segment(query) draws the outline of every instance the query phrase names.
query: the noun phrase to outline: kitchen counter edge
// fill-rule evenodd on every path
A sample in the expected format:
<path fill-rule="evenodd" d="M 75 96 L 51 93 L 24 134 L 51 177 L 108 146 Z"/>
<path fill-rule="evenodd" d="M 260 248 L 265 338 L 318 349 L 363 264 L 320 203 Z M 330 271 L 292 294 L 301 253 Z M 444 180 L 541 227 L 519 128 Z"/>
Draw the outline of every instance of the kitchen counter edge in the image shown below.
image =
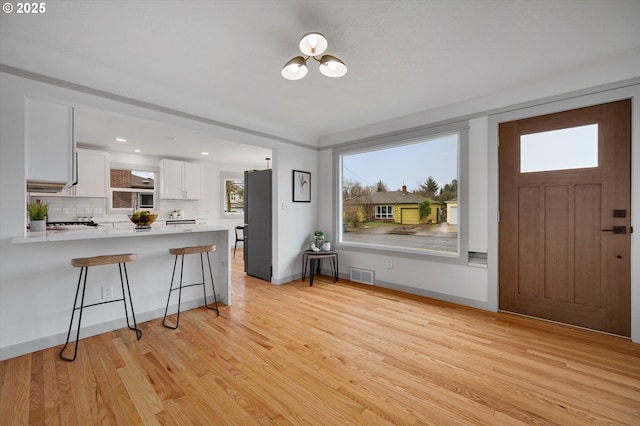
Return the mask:
<path fill-rule="evenodd" d="M 98 227 L 97 229 L 77 230 L 56 231 L 34 232 L 32 233 L 28 232 L 26 236 L 12 238 L 11 243 L 18 243 L 53 242 L 65 241 L 130 237 L 140 237 L 156 235 L 164 235 L 224 231 L 228 232 L 230 228 L 221 226 L 205 225 L 164 225 L 147 229 L 138 230 L 134 229 L 120 229 L 104 227 Z"/>

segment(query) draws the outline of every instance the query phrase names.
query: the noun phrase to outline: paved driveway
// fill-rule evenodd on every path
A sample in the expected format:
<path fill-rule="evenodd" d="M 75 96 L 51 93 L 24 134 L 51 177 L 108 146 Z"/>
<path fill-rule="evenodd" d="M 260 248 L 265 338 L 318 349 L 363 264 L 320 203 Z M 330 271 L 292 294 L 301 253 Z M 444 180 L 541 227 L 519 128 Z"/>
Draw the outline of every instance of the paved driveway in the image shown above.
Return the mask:
<path fill-rule="evenodd" d="M 345 242 L 355 242 L 411 248 L 417 248 L 456 253 L 458 251 L 457 230 L 457 225 L 449 225 L 445 223 L 435 225 L 425 225 L 389 227 L 362 228 L 344 233 L 343 238 Z M 395 228 L 402 228 L 403 232 L 409 230 L 416 233 L 407 234 L 389 233 Z"/>

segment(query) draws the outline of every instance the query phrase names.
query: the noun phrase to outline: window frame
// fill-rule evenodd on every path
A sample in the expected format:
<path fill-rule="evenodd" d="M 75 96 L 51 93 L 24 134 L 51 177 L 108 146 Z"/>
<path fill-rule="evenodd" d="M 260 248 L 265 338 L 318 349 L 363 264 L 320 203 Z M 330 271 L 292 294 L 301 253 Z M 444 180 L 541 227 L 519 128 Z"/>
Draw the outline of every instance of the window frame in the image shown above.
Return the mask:
<path fill-rule="evenodd" d="M 226 193 L 226 180 L 242 181 L 244 186 L 244 181 L 245 177 L 243 172 L 232 172 L 220 171 L 220 198 L 221 202 L 220 209 L 220 219 L 240 219 L 244 220 L 244 210 L 239 213 L 229 213 L 225 211 Z"/>
<path fill-rule="evenodd" d="M 113 192 L 147 193 L 153 194 L 154 200 L 154 206 L 152 210 L 157 210 L 159 201 L 158 191 L 159 185 L 157 185 L 159 178 L 159 168 L 151 166 L 140 164 L 129 163 L 111 162 L 109 166 L 109 184 L 107 204 L 107 212 L 111 214 L 121 214 L 125 212 L 130 212 L 134 208 L 113 208 Z M 153 173 L 154 175 L 154 189 L 132 188 L 123 188 L 111 187 L 111 178 L 110 180 L 111 169 L 137 171 Z"/>
<path fill-rule="evenodd" d="M 376 219 L 393 219 L 394 217 L 394 210 L 393 205 L 376 205 L 375 208 L 376 209 L 375 216 Z M 380 213 L 377 211 L 382 210 L 383 207 L 385 211 L 385 213 Z"/>
<path fill-rule="evenodd" d="M 468 225 L 468 156 L 469 122 L 466 120 L 429 126 L 355 140 L 341 145 L 332 150 L 333 187 L 333 238 L 335 249 L 353 251 L 385 256 L 400 256 L 405 258 L 463 265 L 468 265 L 468 240 L 469 236 Z M 397 147 L 453 134 L 458 134 L 458 157 L 457 161 L 458 175 L 458 253 L 441 252 L 434 250 L 414 249 L 396 246 L 387 246 L 358 242 L 346 242 L 342 240 L 343 235 L 342 164 L 342 156 L 377 150 Z"/>

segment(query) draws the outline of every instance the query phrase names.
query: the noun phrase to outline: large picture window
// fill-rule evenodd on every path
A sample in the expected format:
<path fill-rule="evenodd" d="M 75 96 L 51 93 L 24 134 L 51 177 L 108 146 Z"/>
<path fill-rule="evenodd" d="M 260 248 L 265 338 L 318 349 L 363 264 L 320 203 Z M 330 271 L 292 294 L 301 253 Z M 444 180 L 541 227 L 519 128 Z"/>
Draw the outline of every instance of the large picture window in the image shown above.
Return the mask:
<path fill-rule="evenodd" d="M 458 256 L 460 252 L 459 224 L 461 200 L 458 193 L 459 171 L 460 132 L 453 132 L 400 143 L 350 151 L 346 149 L 338 155 L 340 191 L 339 242 L 344 245 L 449 256 Z"/>

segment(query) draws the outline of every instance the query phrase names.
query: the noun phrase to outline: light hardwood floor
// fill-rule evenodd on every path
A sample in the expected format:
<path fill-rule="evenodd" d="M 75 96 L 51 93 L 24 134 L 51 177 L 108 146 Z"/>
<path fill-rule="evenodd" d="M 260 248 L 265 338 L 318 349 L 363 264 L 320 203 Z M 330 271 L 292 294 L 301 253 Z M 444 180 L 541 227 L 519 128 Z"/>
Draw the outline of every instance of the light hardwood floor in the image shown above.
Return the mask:
<path fill-rule="evenodd" d="M 343 281 L 334 285 L 326 276 L 317 277 L 313 288 L 300 281 L 278 286 L 245 276 L 237 259 L 232 272 L 233 306 L 221 308 L 221 318 L 202 308 L 182 313 L 179 330 L 163 329 L 160 319 L 141 324 L 144 335 L 139 342 L 128 328 L 81 340 L 76 362 L 69 363 L 58 360 L 60 346 L 0 362 L 0 425 L 40 424 L 187 425 L 250 425 L 254 424 L 365 425 L 551 424 L 568 425 L 603 424 L 640 425 L 640 346 L 624 339 L 502 313 L 491 313 Z"/>

